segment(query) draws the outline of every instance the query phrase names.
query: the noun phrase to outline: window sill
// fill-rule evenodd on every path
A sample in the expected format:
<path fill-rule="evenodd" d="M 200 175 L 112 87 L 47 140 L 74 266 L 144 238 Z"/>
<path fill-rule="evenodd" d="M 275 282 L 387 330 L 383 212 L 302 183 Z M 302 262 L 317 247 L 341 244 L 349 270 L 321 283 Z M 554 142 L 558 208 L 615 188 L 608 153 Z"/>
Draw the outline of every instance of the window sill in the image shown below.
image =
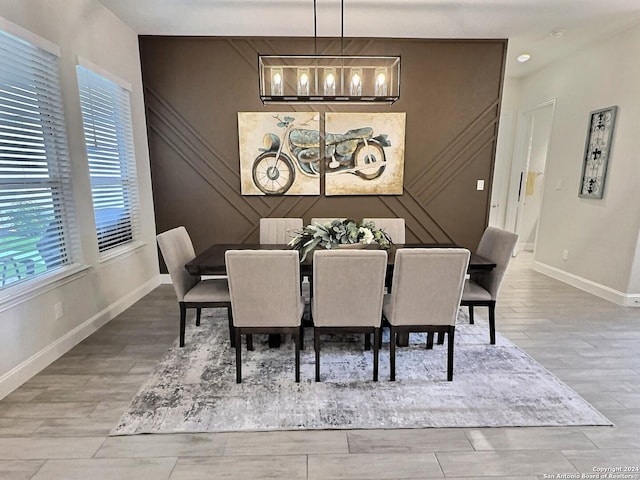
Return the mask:
<path fill-rule="evenodd" d="M 111 249 L 102 254 L 98 263 L 100 267 L 103 267 L 139 252 L 147 245 L 146 242 L 135 241 L 125 245 Z"/>
<path fill-rule="evenodd" d="M 91 268 L 89 265 L 73 264 L 71 265 L 42 276 L 36 279 L 10 287 L 0 292 L 0 312 L 7 310 L 13 307 L 80 278 L 86 275 L 88 270 Z"/>

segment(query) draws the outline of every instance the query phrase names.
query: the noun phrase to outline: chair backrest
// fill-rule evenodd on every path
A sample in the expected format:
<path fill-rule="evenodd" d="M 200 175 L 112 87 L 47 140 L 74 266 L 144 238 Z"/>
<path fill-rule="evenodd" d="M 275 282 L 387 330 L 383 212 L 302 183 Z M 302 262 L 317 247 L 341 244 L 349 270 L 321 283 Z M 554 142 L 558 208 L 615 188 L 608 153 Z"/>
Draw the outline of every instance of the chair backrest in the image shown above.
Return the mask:
<path fill-rule="evenodd" d="M 488 227 L 483 234 L 476 252 L 480 256 L 492 261 L 497 265 L 494 269 L 488 272 L 479 273 L 471 275 L 472 279 L 491 294 L 492 300 L 496 300 L 507 268 L 513 255 L 514 248 L 518 240 L 517 234 L 493 227 Z"/>
<path fill-rule="evenodd" d="M 185 264 L 195 257 L 195 252 L 189 234 L 184 226 L 180 226 L 157 235 L 156 239 L 169 273 L 174 288 L 179 301 L 183 301 L 186 293 L 196 284 L 200 281 L 200 277 L 192 275 L 185 269 Z"/>
<path fill-rule="evenodd" d="M 404 218 L 363 218 L 363 222 L 373 222 L 377 226 L 385 230 L 385 232 L 389 234 L 393 243 L 400 244 L 405 244 L 405 222 Z"/>
<path fill-rule="evenodd" d="M 302 218 L 260 218 L 260 244 L 285 244 L 289 242 L 295 234 L 294 232 L 303 228 L 303 222 Z"/>
<path fill-rule="evenodd" d="M 300 325 L 302 312 L 300 286 L 300 269 L 298 252 L 294 250 L 228 250 L 225 254 L 225 258 L 232 308 L 234 325 L 248 327 L 284 327 Z"/>
<path fill-rule="evenodd" d="M 313 217 L 315 218 L 311 218 L 311 224 L 317 224 L 315 223 L 321 224 L 325 224 L 330 223 L 335 220 L 344 220 L 347 218 L 345 217 Z"/>
<path fill-rule="evenodd" d="M 315 250 L 313 262 L 313 318 L 315 326 L 380 326 L 381 322 L 382 303 L 384 294 L 384 282 L 387 264 L 387 252 L 383 250 L 369 250 L 334 249 L 330 250 Z"/>
<path fill-rule="evenodd" d="M 393 276 L 393 286 L 390 296 L 390 310 L 392 314 L 388 321 L 394 325 L 455 325 L 458 310 L 460 303 L 470 256 L 468 249 L 458 248 L 401 248 L 396 251 Z"/>

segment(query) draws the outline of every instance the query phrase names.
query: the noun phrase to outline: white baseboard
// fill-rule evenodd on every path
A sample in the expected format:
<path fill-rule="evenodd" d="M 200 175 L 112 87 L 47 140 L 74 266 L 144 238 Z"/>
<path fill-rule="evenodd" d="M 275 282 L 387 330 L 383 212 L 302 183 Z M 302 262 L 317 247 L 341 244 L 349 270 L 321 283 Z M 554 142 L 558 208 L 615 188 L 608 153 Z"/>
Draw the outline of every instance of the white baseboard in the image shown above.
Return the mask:
<path fill-rule="evenodd" d="M 0 400 L 6 396 L 63 355 L 68 351 L 153 290 L 160 284 L 160 277 L 155 277 L 124 297 L 113 303 L 55 341 L 17 366 L 0 377 Z"/>
<path fill-rule="evenodd" d="M 568 284 L 582 290 L 619 305 L 624 306 L 640 307 L 640 294 L 627 294 L 606 286 L 578 276 L 540 262 L 534 261 L 532 266 L 533 270 Z"/>

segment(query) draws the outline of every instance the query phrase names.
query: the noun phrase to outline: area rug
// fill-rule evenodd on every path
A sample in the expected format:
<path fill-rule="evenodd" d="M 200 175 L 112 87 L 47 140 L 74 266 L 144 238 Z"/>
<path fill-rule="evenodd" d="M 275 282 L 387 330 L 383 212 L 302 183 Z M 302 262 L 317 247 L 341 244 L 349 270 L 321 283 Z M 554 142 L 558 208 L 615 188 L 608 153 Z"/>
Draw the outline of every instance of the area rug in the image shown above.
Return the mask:
<path fill-rule="evenodd" d="M 314 382 L 314 359 L 312 329 L 306 329 L 305 349 L 301 353 L 301 383 L 295 384 L 293 343 L 290 338 L 278 349 L 269 349 L 266 337 L 254 337 L 255 350 L 249 353 L 243 348 L 243 383 L 235 383 L 235 354 L 229 345 L 226 312 L 216 308 L 203 317 L 201 327 L 189 327 L 185 347 L 172 346 L 134 398 L 110 435 L 129 435 L 149 433 L 256 431 L 311 429 L 359 429 L 444 427 L 481 427 L 611 425 L 610 421 L 576 393 L 511 342 L 497 333 L 495 346 L 488 343 L 488 327 L 485 323 L 468 324 L 467 318 L 460 318 L 456 327 L 454 375 L 452 382 L 446 381 L 446 345 L 435 345 L 433 350 L 425 350 L 424 335 L 411 335 L 410 346 L 396 349 L 396 382 L 390 382 L 388 337 L 384 338 L 380 358 L 380 382 L 372 382 L 372 352 L 364 350 L 362 336 L 323 336 L 321 355 L 321 383 Z M 459 317 L 467 317 L 462 309 Z"/>

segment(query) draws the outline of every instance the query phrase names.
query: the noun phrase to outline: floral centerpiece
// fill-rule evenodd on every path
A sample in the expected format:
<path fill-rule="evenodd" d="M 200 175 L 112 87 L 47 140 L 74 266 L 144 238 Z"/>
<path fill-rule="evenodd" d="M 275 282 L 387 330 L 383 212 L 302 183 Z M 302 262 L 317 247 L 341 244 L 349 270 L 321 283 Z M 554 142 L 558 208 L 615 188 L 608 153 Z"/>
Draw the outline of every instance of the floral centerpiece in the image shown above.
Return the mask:
<path fill-rule="evenodd" d="M 294 231 L 295 235 L 288 245 L 301 252 L 301 262 L 305 259 L 308 253 L 318 246 L 328 249 L 337 248 L 341 246 L 358 244 L 369 245 L 376 245 L 380 248 L 389 248 L 392 242 L 390 236 L 381 228 L 377 226 L 372 222 L 364 222 L 360 224 L 351 219 L 336 219 L 329 223 L 321 224 L 317 223 L 305 226 L 302 230 Z"/>

